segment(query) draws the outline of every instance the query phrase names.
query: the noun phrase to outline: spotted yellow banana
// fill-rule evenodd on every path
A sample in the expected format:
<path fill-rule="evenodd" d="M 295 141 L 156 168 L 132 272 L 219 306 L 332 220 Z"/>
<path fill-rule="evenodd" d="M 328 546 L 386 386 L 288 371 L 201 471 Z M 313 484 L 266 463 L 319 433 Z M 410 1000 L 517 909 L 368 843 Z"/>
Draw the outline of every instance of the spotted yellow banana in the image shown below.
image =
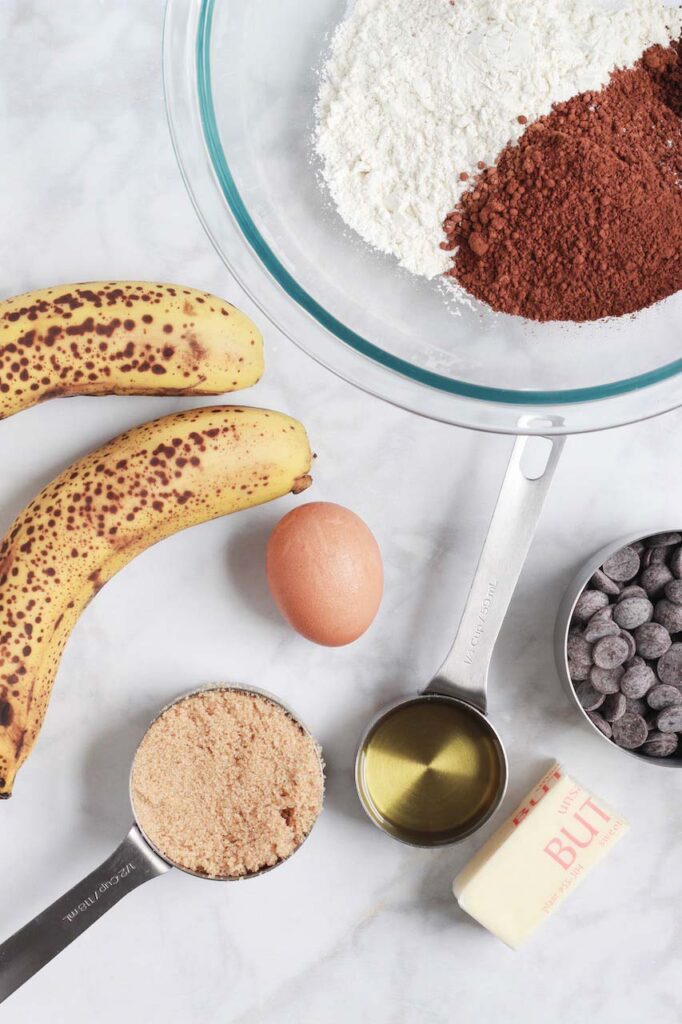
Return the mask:
<path fill-rule="evenodd" d="M 58 286 L 25 294 L 0 302 L 0 420 L 38 403 L 54 397 L 81 395 L 218 395 L 255 385 L 263 371 L 262 337 L 251 319 L 221 298 L 182 286 L 137 282 L 96 282 L 85 284 Z"/>
<path fill-rule="evenodd" d="M 75 463 L 41 491 L 15 521 L 0 546 L 0 797 L 10 796 L 17 770 L 30 754 L 43 721 L 63 648 L 85 605 L 113 575 L 146 548 L 183 528 L 305 489 L 310 482 L 311 451 L 303 425 L 278 412 L 238 407 L 216 407 L 181 412 L 130 430 Z"/>

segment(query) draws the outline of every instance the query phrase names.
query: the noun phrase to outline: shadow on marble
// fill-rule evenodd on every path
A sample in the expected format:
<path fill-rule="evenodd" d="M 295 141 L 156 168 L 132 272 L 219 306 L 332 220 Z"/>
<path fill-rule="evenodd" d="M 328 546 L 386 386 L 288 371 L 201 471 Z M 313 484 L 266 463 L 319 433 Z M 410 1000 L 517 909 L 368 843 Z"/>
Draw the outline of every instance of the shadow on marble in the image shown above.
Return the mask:
<path fill-rule="evenodd" d="M 281 629 L 283 625 L 283 621 L 276 608 L 269 590 L 266 571 L 266 552 L 269 536 L 281 517 L 281 513 L 275 513 L 266 517 L 241 521 L 237 520 L 237 524 L 229 539 L 226 556 L 228 570 L 232 581 L 239 592 L 241 601 L 260 618 Z"/>
<path fill-rule="evenodd" d="M 433 861 L 424 876 L 415 901 L 424 909 L 428 910 L 431 921 L 437 918 L 443 926 L 452 927 L 454 923 L 477 929 L 481 927 L 471 917 L 461 910 L 453 894 L 452 887 L 454 879 L 468 857 L 464 860 L 455 855 L 457 847 L 442 849 L 433 853 Z"/>
<path fill-rule="evenodd" d="M 322 731 L 317 737 L 322 747 L 325 764 L 325 804 L 326 808 L 342 816 L 367 825 L 371 827 L 358 798 L 355 786 L 354 768 L 357 749 L 361 737 L 373 712 L 368 712 L 366 707 L 362 706 L 349 711 L 342 717 L 337 718 L 328 731 Z"/>
<path fill-rule="evenodd" d="M 362 807 L 356 790 L 353 770 L 344 770 L 339 772 L 330 772 L 327 777 L 325 792 L 325 809 L 352 820 L 368 828 L 373 827 Z"/>
<path fill-rule="evenodd" d="M 147 728 L 160 709 L 159 697 L 150 696 L 142 708 L 137 708 L 118 720 L 109 728 L 102 729 L 97 732 L 84 755 L 81 776 L 83 791 L 82 812 L 78 827 L 92 835 L 104 833 L 108 838 L 115 839 L 119 832 L 121 839 L 134 821 L 129 795 L 129 777 L 133 758 Z"/>

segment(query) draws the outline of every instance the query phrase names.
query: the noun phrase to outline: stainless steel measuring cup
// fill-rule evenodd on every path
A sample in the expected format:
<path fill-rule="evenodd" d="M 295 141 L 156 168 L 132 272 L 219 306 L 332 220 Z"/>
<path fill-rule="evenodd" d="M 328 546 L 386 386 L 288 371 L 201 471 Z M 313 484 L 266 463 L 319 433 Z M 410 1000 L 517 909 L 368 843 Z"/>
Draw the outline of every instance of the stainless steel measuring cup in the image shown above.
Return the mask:
<path fill-rule="evenodd" d="M 682 769 L 682 760 L 679 756 L 663 758 L 642 754 L 639 749 L 630 750 L 619 746 L 601 732 L 580 703 L 570 675 L 567 648 L 569 633 L 574 611 L 579 597 L 588 585 L 595 572 L 614 554 L 621 549 L 636 542 L 660 534 L 679 531 L 678 527 L 664 524 L 644 532 L 640 530 L 603 547 L 581 566 L 573 578 L 560 605 L 555 628 L 555 657 L 558 673 L 565 691 L 576 708 L 581 718 L 591 732 L 610 747 L 613 751 L 637 760 L 642 764 L 668 768 Z"/>
<path fill-rule="evenodd" d="M 40 914 L 0 945 L 0 1003 L 6 999 L 120 901 L 125 896 L 144 883 L 165 873 L 176 867 L 188 874 L 211 881 L 237 881 L 254 878 L 280 866 L 285 860 L 238 879 L 226 878 L 214 879 L 168 861 L 156 850 L 136 821 L 120 845 L 108 859 Z M 324 774 L 321 751 L 311 734 L 286 705 L 270 694 L 257 688 L 223 684 L 218 686 L 202 687 L 182 695 L 162 709 L 150 724 L 149 728 L 172 706 L 198 694 L 218 690 L 234 690 L 266 699 L 281 707 L 311 739 L 319 755 L 321 776 Z M 291 855 L 299 850 L 302 842 Z"/>
<path fill-rule="evenodd" d="M 453 646 L 434 679 L 419 696 L 392 704 L 373 720 L 361 740 L 356 760 L 356 786 L 363 806 L 373 823 L 390 835 L 413 846 L 430 847 L 459 842 L 480 828 L 492 815 L 504 797 L 509 773 L 503 743 L 487 716 L 487 680 L 492 653 L 536 528 L 565 439 L 557 437 L 517 439 Z M 540 454 L 540 464 L 530 465 L 532 456 Z"/>

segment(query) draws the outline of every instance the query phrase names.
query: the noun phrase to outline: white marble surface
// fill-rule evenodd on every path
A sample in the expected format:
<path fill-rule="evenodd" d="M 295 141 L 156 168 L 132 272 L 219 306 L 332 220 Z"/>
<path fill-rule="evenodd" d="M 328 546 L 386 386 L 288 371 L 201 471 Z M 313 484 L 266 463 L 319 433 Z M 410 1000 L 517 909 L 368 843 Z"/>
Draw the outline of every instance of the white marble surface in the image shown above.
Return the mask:
<path fill-rule="evenodd" d="M 262 549 L 269 528 L 294 500 L 194 529 L 147 552 L 112 581 L 86 611 L 67 647 L 44 732 L 10 802 L 1 807 L 0 932 L 8 935 L 108 855 L 131 822 L 126 787 L 130 757 L 151 714 L 172 696 L 203 681 L 240 680 L 273 689 L 296 708 L 323 744 L 329 767 L 328 805 L 310 841 L 289 864 L 258 880 L 236 886 L 203 883 L 175 872 L 136 892 L 0 1009 L 0 1021 L 63 1024 L 134 1022 L 223 1024 L 430 1024 L 593 1020 L 669 1024 L 680 1020 L 682 773 L 662 772 L 621 756 L 586 732 L 560 689 L 550 650 L 553 620 L 562 591 L 579 561 L 612 537 L 659 524 L 680 525 L 682 494 L 679 454 L 681 413 L 597 436 L 571 438 L 493 662 L 491 709 L 508 745 L 512 770 L 508 807 L 522 796 L 550 758 L 558 758 L 632 820 L 632 834 L 522 953 L 513 954 L 460 914 L 450 894 L 451 878 L 479 844 L 480 837 L 454 849 L 423 853 L 394 844 L 363 820 L 352 785 L 353 750 L 364 722 L 383 703 L 427 680 L 449 645 L 511 443 L 419 420 L 354 391 L 301 354 L 266 323 L 268 373 L 248 400 L 286 410 L 305 420 L 319 455 L 313 497 L 348 503 L 372 525 L 384 550 L 388 588 L 380 617 L 368 636 L 347 650 L 320 650 L 294 635 L 276 618 L 265 587 Z M 160 74 L 161 0 L 3 0 L 0 4 L 0 289 L 4 295 L 56 282 L 101 277 L 172 279 L 213 290 L 250 308 L 209 246 L 184 192 L 165 127 Z M 181 406 L 177 400 L 113 399 L 53 402 L 0 425 L 0 526 L 3 531 L 34 492 L 72 459 L 127 426 Z"/>

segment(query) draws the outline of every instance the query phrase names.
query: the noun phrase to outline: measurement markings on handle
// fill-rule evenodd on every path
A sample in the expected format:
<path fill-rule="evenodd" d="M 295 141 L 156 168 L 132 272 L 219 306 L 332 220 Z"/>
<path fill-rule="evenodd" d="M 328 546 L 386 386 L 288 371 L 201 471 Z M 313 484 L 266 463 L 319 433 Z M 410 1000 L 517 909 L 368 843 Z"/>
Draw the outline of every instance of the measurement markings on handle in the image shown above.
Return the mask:
<path fill-rule="evenodd" d="M 487 617 L 492 607 L 498 586 L 497 580 L 493 580 L 488 585 L 488 590 L 479 610 L 475 628 L 464 657 L 464 662 L 468 665 L 472 664 L 476 653 L 476 649 L 484 635 Z"/>
<path fill-rule="evenodd" d="M 101 883 L 95 891 L 81 902 L 71 911 L 64 915 L 62 919 L 66 922 L 71 923 L 75 920 L 78 915 L 83 913 L 96 904 L 100 898 L 110 889 L 116 886 L 120 881 L 128 876 L 132 871 L 136 870 L 135 864 L 128 862 L 117 872 L 108 879 Z"/>

